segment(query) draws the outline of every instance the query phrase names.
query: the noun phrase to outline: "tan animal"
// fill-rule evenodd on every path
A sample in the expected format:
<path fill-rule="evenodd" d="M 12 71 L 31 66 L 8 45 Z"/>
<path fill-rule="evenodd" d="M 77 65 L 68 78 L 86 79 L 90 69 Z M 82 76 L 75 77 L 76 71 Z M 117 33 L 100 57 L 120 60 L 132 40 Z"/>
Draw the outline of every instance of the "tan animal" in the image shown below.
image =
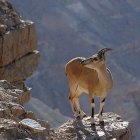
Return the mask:
<path fill-rule="evenodd" d="M 75 58 L 71 60 L 67 63 L 65 67 L 66 75 L 69 81 L 69 85 L 70 89 L 69 99 L 72 110 L 73 113 L 76 118 L 82 118 L 86 116 L 86 114 L 80 109 L 79 100 L 80 95 L 84 92 L 88 94 L 91 107 L 92 111 L 91 118 L 91 124 L 94 125 L 95 125 L 94 118 L 94 106 L 95 108 L 94 100 L 94 96 L 98 96 L 100 97 L 100 101 L 99 120 L 102 125 L 104 123 L 102 117 L 103 110 L 104 106 L 105 99 L 108 93 L 112 88 L 113 84 L 112 76 L 110 70 L 106 67 L 105 58 L 105 52 L 112 50 L 113 49 L 107 48 L 103 48 L 105 49 L 102 49 L 96 54 L 88 58 L 78 57 Z"/>

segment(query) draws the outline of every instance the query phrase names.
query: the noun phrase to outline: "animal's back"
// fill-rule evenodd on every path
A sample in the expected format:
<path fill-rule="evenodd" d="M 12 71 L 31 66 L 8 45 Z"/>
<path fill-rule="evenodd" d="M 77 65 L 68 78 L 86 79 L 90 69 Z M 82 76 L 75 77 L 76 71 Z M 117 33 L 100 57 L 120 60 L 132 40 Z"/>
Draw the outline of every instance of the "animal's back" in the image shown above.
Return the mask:
<path fill-rule="evenodd" d="M 79 87 L 83 89 L 84 92 L 88 92 L 86 91 L 91 90 L 91 92 L 95 90 L 94 86 L 95 87 L 97 87 L 99 81 L 98 80 L 97 72 L 95 70 L 88 68 L 87 68 L 81 65 L 83 64 L 79 63 L 86 58 L 80 57 L 76 57 L 78 58 L 75 58 L 71 60 L 67 63 L 65 68 L 67 77 L 71 85 L 72 84 L 78 84 Z"/>
<path fill-rule="evenodd" d="M 82 66 L 81 61 L 85 59 L 86 58 L 81 57 L 77 57 L 71 60 L 66 64 L 65 69 L 66 75 L 69 81 L 72 79 L 74 83 L 75 82 L 76 82 L 78 78 L 79 78 L 82 71 Z"/>

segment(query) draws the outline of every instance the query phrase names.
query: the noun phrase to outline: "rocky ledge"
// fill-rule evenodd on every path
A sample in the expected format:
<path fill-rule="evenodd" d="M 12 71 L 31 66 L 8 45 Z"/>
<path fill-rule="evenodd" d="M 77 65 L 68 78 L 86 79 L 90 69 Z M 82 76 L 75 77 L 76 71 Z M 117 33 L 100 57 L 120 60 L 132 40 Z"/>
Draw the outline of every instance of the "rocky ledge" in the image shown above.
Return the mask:
<path fill-rule="evenodd" d="M 97 115 L 95 115 L 95 121 L 96 125 L 95 126 L 91 126 L 90 119 L 90 117 L 87 117 L 81 120 L 72 120 L 67 122 L 58 128 L 57 128 L 54 130 L 50 131 L 49 135 L 50 134 L 48 139 L 57 140 L 96 140 L 131 140 L 131 131 L 129 122 L 123 121 L 119 115 L 109 112 L 110 113 L 105 113 L 103 114 L 104 122 L 104 126 L 99 124 L 99 121 Z"/>
<path fill-rule="evenodd" d="M 1 80 L 0 83 L 0 140 L 8 140 L 27 139 L 27 138 L 39 140 L 40 139 L 46 139 L 46 137 L 48 134 L 49 129 L 49 125 L 48 122 L 43 120 L 37 119 L 36 115 L 32 112 L 30 111 L 26 111 L 24 107 L 23 107 L 21 103 L 26 102 L 24 101 L 28 98 L 28 94 L 25 91 L 17 89 L 17 88 L 11 85 L 11 84 L 4 80 Z"/>
<path fill-rule="evenodd" d="M 95 116 L 96 124 L 94 128 L 90 124 L 90 117 L 85 118 L 81 120 L 72 120 L 67 122 L 58 128 L 54 129 L 50 129 L 49 125 L 47 121 L 38 119 L 34 113 L 26 110 L 23 106 L 24 103 L 30 100 L 30 88 L 24 86 L 24 82 L 33 72 L 38 64 L 39 58 L 39 52 L 36 50 L 37 42 L 36 34 L 34 24 L 33 22 L 23 20 L 19 13 L 15 9 L 8 1 L 4 0 L 0 0 L 0 80 L 1 78 L 0 85 L 0 140 L 15 140 L 19 139 L 34 140 L 75 140 L 79 139 L 94 140 L 104 140 L 108 139 L 117 140 L 131 140 L 131 132 L 130 128 L 129 123 L 124 121 L 117 115 L 113 113 L 104 113 L 103 115 L 105 122 L 104 126 L 101 126 L 98 122 L 97 116 Z"/>
<path fill-rule="evenodd" d="M 81 120 L 70 120 L 61 126 L 57 128 L 53 129 L 51 127 L 51 130 L 49 124 L 47 121 L 38 119 L 34 113 L 30 111 L 26 111 L 24 107 L 21 105 L 27 100 L 29 95 L 25 91 L 18 89 L 14 86 L 13 86 L 5 80 L 1 80 L 0 83 L 0 139 L 2 140 L 6 139 L 10 140 L 25 139 L 29 138 L 35 140 L 33 139 L 40 140 L 75 140 L 79 139 L 94 140 L 131 140 L 131 128 L 130 130 L 129 122 L 123 121 L 119 115 L 112 113 L 103 113 L 104 123 L 105 121 L 104 126 L 99 124 L 99 121 L 97 115 L 95 115 L 95 121 L 96 125 L 95 126 L 91 126 L 90 117 L 87 117 Z"/>

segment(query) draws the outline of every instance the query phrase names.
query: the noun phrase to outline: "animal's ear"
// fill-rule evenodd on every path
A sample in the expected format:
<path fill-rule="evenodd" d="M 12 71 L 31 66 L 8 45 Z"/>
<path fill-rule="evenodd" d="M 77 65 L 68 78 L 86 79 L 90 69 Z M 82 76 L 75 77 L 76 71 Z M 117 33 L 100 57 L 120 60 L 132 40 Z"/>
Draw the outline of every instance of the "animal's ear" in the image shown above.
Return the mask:
<path fill-rule="evenodd" d="M 90 57 L 88 58 L 87 58 L 81 61 L 80 63 L 83 65 L 90 63 L 92 58 Z"/>
<path fill-rule="evenodd" d="M 84 62 L 84 60 L 83 60 L 79 63 L 83 64 Z"/>
<path fill-rule="evenodd" d="M 105 52 L 112 50 L 111 48 L 104 48 L 100 50 L 97 55 L 99 55 L 97 56 L 101 59 L 105 57 Z"/>

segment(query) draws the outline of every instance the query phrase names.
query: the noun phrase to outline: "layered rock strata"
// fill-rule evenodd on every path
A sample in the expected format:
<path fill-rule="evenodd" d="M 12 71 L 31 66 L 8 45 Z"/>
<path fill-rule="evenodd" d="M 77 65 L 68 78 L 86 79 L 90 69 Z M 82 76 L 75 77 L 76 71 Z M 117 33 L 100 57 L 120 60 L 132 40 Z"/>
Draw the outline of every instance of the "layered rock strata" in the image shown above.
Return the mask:
<path fill-rule="evenodd" d="M 34 23 L 31 21 L 24 21 L 20 15 L 10 3 L 4 0 L 0 0 L 0 79 L 4 79 L 7 80 L 20 88 L 24 90 L 27 90 L 24 85 L 23 81 L 24 81 L 32 74 L 36 67 L 38 63 L 39 59 L 39 53 L 36 49 L 37 44 L 37 40 L 35 28 Z"/>

